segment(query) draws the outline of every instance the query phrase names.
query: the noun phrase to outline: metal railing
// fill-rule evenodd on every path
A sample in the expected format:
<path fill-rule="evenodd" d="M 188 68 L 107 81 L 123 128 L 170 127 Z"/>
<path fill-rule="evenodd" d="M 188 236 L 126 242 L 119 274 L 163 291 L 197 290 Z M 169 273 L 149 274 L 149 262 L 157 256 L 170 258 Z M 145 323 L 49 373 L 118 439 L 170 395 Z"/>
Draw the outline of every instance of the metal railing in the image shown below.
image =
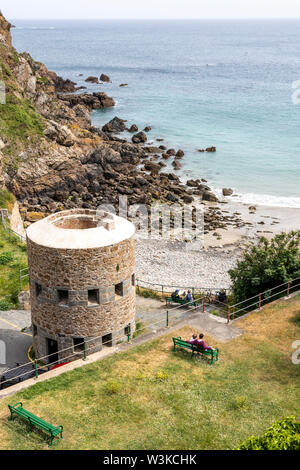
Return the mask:
<path fill-rule="evenodd" d="M 137 278 L 136 283 L 137 288 L 152 290 L 158 293 L 160 293 L 162 298 L 166 295 L 172 293 L 175 289 L 186 291 L 191 290 L 193 297 L 197 295 L 203 296 L 215 295 L 219 292 L 224 292 L 227 296 L 231 293 L 231 289 L 227 288 L 214 288 L 190 286 L 166 284 L 155 283 Z"/>
<path fill-rule="evenodd" d="M 1 216 L 2 224 L 5 230 L 6 231 L 14 238 L 16 238 L 20 240 L 21 242 L 26 244 L 26 238 L 22 235 L 16 232 L 7 225 L 3 211 L 1 211 Z"/>
<path fill-rule="evenodd" d="M 242 316 L 256 309 L 260 310 L 265 305 L 273 301 L 283 297 L 289 297 L 291 293 L 295 292 L 300 289 L 300 277 L 293 279 L 272 288 L 268 289 L 261 293 L 255 295 L 243 301 L 237 303 L 233 305 L 228 305 L 227 323 L 231 322 L 230 321 Z"/>

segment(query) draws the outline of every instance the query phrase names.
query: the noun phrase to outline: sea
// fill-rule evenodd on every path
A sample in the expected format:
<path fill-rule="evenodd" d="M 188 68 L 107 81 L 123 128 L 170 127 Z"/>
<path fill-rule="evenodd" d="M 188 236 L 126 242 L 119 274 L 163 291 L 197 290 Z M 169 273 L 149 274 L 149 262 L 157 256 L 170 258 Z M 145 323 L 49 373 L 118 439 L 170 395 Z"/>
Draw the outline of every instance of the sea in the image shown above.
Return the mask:
<path fill-rule="evenodd" d="M 184 179 L 203 177 L 218 194 L 224 186 L 234 189 L 233 200 L 249 203 L 284 207 L 300 207 L 300 20 L 144 20 L 92 20 L 88 21 L 26 20 L 10 19 L 15 26 L 12 31 L 14 45 L 19 52 L 28 51 L 34 59 L 45 63 L 50 70 L 87 88 L 88 92 L 103 91 L 115 99 L 115 108 L 93 111 L 93 125 L 101 126 L 116 116 L 128 120 L 128 125 L 135 124 L 141 129 L 149 125 L 152 129 L 148 134 L 148 141 L 157 144 L 156 139 L 161 137 L 167 147 L 184 149 L 185 154 L 179 175 Z M 99 77 L 101 73 L 108 74 L 113 82 L 99 85 L 85 83 L 85 78 L 91 75 Z M 218 151 L 212 153 L 197 151 L 214 145 Z M 123 83 L 127 83 L 128 87 L 119 87 Z"/>

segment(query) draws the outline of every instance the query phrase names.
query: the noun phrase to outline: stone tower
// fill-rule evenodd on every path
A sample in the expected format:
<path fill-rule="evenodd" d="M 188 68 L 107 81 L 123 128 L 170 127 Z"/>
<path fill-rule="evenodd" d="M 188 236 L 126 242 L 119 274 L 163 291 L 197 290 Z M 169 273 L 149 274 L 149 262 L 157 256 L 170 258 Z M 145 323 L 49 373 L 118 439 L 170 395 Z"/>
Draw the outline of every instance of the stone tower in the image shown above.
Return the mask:
<path fill-rule="evenodd" d="M 33 341 L 36 357 L 42 357 L 51 354 L 51 358 L 45 361 L 49 363 L 66 359 L 70 356 L 82 356 L 84 349 L 89 353 L 101 350 L 103 345 L 110 346 L 123 339 L 135 330 L 135 243 L 134 239 L 135 227 L 131 222 L 103 211 L 80 209 L 75 209 L 59 212 L 33 224 L 27 230 L 27 239 L 32 319 Z M 58 352 L 67 348 L 63 353 Z"/>

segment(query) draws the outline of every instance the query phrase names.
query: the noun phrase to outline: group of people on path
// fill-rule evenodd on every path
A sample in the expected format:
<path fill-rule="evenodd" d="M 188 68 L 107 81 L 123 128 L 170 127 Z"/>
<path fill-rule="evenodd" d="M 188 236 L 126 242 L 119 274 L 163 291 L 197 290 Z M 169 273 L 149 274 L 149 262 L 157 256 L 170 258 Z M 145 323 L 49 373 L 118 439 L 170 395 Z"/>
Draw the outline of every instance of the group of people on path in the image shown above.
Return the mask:
<path fill-rule="evenodd" d="M 183 294 L 180 295 L 180 291 L 181 290 L 177 289 L 171 294 L 171 297 L 173 300 L 180 299 L 184 300 L 188 302 L 193 302 L 193 300 L 194 300 L 190 289 L 189 291 L 188 289 L 187 294 L 184 290 Z"/>
<path fill-rule="evenodd" d="M 191 339 L 188 341 L 187 342 L 196 346 L 199 348 L 206 350 L 213 350 L 216 348 L 211 348 L 213 347 L 207 345 L 204 340 L 204 336 L 201 332 L 201 334 L 199 334 L 199 340 L 196 334 L 193 334 Z"/>

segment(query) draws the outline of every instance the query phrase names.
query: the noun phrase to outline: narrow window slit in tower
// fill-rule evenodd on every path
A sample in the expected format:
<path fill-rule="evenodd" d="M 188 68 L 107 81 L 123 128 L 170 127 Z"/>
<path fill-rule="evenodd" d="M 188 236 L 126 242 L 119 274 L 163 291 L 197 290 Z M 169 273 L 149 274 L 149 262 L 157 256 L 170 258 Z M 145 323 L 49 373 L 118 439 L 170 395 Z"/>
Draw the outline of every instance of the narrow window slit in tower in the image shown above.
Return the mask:
<path fill-rule="evenodd" d="M 91 305 L 98 305 L 100 303 L 99 300 L 99 289 L 89 289 L 88 292 L 88 304 Z"/>
<path fill-rule="evenodd" d="M 115 295 L 117 296 L 121 296 L 125 295 L 123 293 L 123 282 L 121 282 L 115 285 Z"/>
<path fill-rule="evenodd" d="M 67 305 L 68 303 L 69 298 L 69 294 L 68 290 L 59 289 L 57 290 L 58 294 L 58 299 L 60 304 L 62 304 Z"/>

